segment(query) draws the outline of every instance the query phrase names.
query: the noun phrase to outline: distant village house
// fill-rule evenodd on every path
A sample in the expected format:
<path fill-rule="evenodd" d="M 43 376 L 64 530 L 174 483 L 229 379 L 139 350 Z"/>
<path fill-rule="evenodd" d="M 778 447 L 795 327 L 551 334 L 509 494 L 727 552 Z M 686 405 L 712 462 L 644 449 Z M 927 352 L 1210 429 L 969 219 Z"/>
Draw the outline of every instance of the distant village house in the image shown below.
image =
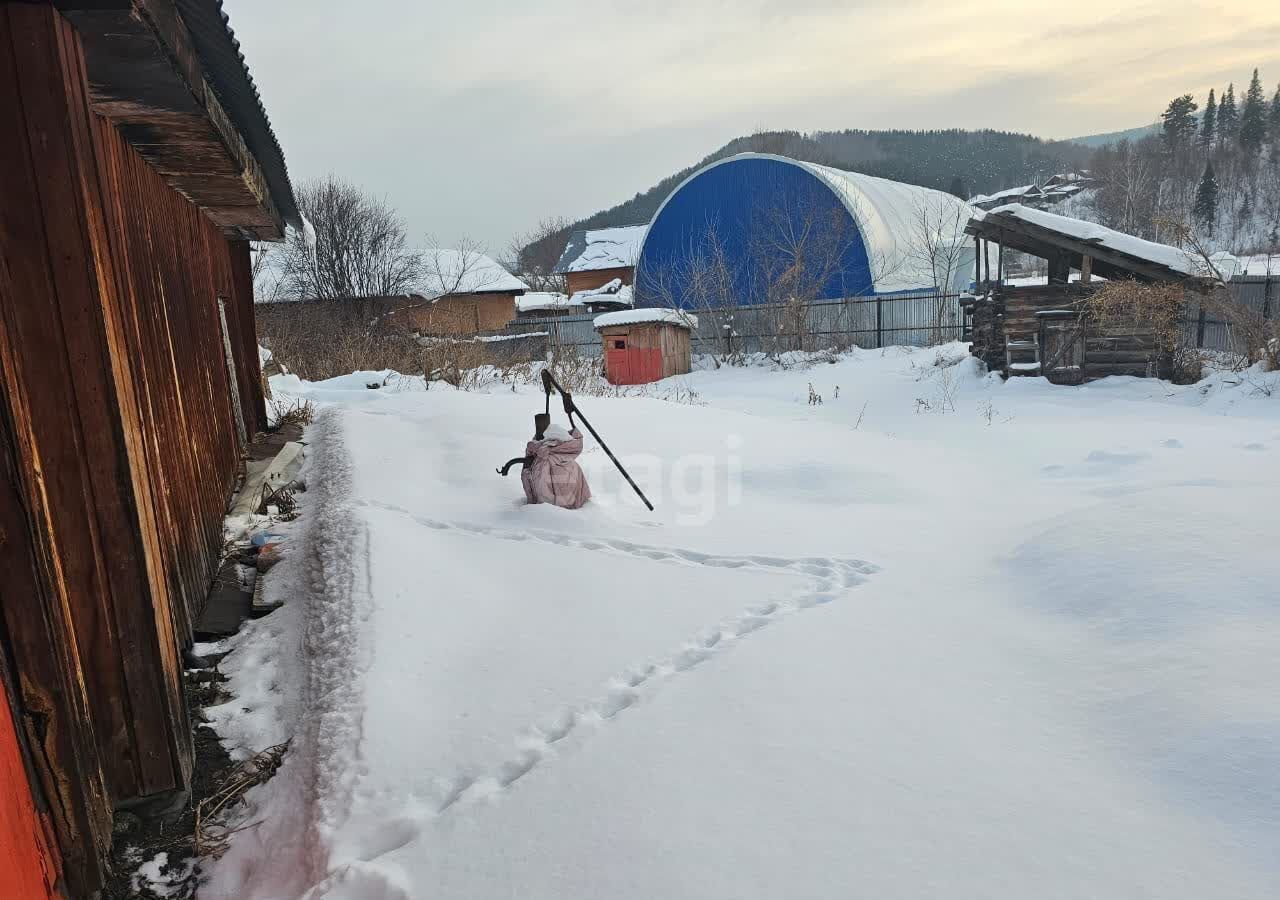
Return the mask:
<path fill-rule="evenodd" d="M 437 248 L 417 251 L 422 256 L 423 274 L 420 290 L 400 295 L 364 297 L 275 300 L 260 303 L 260 317 L 269 325 L 278 314 L 288 313 L 292 317 L 313 316 L 317 319 L 335 317 L 346 322 L 397 328 L 426 335 L 466 335 L 500 330 L 517 318 L 517 300 L 527 292 L 527 285 L 487 255 L 474 251 Z"/>
<path fill-rule="evenodd" d="M 569 296 L 582 292 L 598 290 L 616 280 L 623 286 L 633 285 L 636 264 L 648 225 L 642 224 L 609 228 L 573 231 L 568 240 L 565 249 L 553 272 L 566 277 Z"/>
<path fill-rule="evenodd" d="M 423 250 L 426 273 L 423 291 L 389 307 L 386 312 L 389 322 L 423 334 L 446 335 L 470 334 L 501 329 L 516 318 L 516 300 L 528 291 L 527 285 L 488 256 L 475 251 L 439 249 Z"/>

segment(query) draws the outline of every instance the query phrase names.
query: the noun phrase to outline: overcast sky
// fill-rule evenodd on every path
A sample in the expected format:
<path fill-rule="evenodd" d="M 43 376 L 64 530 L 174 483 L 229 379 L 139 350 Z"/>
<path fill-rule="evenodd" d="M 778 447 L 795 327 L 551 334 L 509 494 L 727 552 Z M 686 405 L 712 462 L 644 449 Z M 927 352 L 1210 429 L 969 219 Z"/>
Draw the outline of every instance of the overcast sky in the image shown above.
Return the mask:
<path fill-rule="evenodd" d="M 1171 96 L 1235 82 L 1239 98 L 1254 66 L 1260 67 L 1269 99 L 1280 78 L 1280 1 L 1238 0 L 1230 4 L 1077 0 L 1053 5 L 994 0 L 981 4 L 878 0 L 856 4 L 825 0 L 595 0 L 447 1 L 431 0 L 223 0 L 297 181 L 332 171 L 388 198 L 404 214 L 415 242 L 432 236 L 445 245 L 469 236 L 500 252 L 512 238 L 550 215 L 577 218 L 627 199 L 740 135 L 764 129 L 999 128 L 1058 138 L 1122 129 L 1153 121 Z"/>

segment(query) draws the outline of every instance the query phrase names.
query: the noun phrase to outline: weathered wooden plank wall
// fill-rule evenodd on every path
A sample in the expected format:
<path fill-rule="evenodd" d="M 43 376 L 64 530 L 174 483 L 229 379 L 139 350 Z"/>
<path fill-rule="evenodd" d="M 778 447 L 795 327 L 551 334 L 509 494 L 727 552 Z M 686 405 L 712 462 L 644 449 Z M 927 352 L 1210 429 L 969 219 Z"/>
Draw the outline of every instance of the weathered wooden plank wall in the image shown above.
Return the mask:
<path fill-rule="evenodd" d="M 6 521 L 28 522 L 34 574 L 18 596 L 6 587 L 3 605 L 23 680 L 31 673 L 33 687 L 22 689 L 23 704 L 49 704 L 43 693 L 56 681 L 58 662 L 38 661 L 40 643 L 65 648 L 63 682 L 82 687 L 84 704 L 74 695 L 52 712 L 68 730 L 46 760 L 61 805 L 60 841 L 85 840 L 91 857 L 106 803 L 115 805 L 184 785 L 190 776 L 191 745 L 182 690 L 181 651 L 216 570 L 223 514 L 239 468 L 241 448 L 218 312 L 219 297 L 225 301 L 240 398 L 251 432 L 263 423 L 247 244 L 228 241 L 216 225 L 177 192 L 89 105 L 83 53 L 77 33 L 51 6 L 0 2 L 0 192 L 5 198 L 0 234 L 5 300 L 0 332 L 6 427 L 14 459 Z M 76 715 L 87 707 L 92 720 L 93 748 L 76 745 Z M 25 608 L 43 610 L 38 623 Z"/>

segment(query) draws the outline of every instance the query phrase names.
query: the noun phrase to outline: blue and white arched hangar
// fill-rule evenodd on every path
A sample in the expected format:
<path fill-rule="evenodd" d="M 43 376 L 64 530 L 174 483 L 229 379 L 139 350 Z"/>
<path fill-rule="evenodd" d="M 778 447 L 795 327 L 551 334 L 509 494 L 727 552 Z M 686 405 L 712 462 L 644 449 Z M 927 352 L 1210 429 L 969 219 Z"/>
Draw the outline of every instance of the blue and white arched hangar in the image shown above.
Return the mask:
<path fill-rule="evenodd" d="M 711 163 L 687 178 L 662 202 L 645 235 L 636 268 L 637 305 L 691 308 L 725 305 L 750 306 L 796 299 L 821 300 L 939 290 L 948 293 L 966 291 L 974 280 L 975 247 L 962 231 L 975 210 L 961 199 L 943 192 L 773 155 L 748 153 Z"/>

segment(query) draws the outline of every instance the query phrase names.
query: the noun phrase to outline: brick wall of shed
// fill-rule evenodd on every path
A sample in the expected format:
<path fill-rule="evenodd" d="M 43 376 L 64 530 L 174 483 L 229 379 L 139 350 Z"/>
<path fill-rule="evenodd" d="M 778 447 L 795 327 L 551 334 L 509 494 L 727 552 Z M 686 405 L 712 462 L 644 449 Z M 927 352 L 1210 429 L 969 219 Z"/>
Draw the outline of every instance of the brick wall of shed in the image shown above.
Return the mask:
<path fill-rule="evenodd" d="M 81 844 L 68 860 L 69 883 L 92 887 L 102 808 L 183 786 L 189 779 L 193 751 L 183 695 L 181 652 L 214 574 L 221 547 L 221 521 L 239 469 L 241 446 L 219 313 L 219 298 L 224 302 L 240 404 L 250 434 L 266 421 L 258 373 L 247 243 L 233 242 L 149 167 L 112 125 L 89 108 L 83 52 L 76 33 L 51 5 L 0 3 L 0 232 L 0 373 L 4 381 L 4 418 L 13 461 L 6 519 L 25 523 L 32 577 L 18 582 L 21 598 L 6 590 L 2 609 L 22 683 L 19 701 L 32 714 L 79 729 L 75 711 L 88 709 L 92 747 L 46 747 L 38 757 L 56 793 L 62 849 Z M 105 786 L 105 797 L 94 793 L 92 770 Z"/>

